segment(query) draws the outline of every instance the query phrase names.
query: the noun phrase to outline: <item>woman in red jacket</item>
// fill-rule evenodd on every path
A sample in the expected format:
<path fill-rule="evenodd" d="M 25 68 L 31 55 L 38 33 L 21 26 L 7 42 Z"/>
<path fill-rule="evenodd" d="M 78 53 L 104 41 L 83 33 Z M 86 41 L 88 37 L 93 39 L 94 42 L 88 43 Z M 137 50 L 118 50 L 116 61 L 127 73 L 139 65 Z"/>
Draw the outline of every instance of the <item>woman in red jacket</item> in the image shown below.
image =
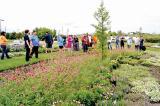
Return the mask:
<path fill-rule="evenodd" d="M 88 38 L 85 34 L 84 36 L 83 34 L 82 41 L 83 52 L 88 52 Z"/>

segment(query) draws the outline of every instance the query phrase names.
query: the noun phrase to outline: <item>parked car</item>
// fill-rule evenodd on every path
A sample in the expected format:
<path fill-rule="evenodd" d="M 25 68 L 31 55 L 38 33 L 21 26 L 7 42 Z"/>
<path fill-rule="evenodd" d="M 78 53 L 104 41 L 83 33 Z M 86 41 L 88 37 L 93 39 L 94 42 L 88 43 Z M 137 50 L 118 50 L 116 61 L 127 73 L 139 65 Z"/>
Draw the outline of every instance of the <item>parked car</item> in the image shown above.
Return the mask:
<path fill-rule="evenodd" d="M 8 47 L 10 51 L 14 51 L 18 52 L 24 49 L 24 41 L 22 40 L 14 40 L 13 42 L 9 44 L 9 47 Z"/>

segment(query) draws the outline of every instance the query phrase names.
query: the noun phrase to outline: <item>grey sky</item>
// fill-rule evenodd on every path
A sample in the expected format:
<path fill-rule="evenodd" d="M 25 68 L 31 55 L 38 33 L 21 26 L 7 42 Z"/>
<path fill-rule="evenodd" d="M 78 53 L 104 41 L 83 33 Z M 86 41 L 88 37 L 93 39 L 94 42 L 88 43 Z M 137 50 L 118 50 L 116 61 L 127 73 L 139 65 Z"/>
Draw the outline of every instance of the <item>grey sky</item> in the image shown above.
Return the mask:
<path fill-rule="evenodd" d="M 102 0 L 0 0 L 1 5 L 0 6 L 0 18 L 5 20 L 6 21 L 2 22 L 3 30 L 4 30 L 6 25 L 7 30 L 10 31 L 21 31 L 27 28 L 28 29 L 32 29 L 36 27 L 48 27 L 53 29 L 54 28 L 58 30 L 62 33 L 66 34 L 68 28 L 70 33 L 77 33 L 94 32 L 94 28 L 90 25 L 95 23 L 95 21 L 93 15 L 95 11 L 99 5 L 101 1 Z M 138 31 L 139 27 L 142 27 L 144 33 L 145 32 L 156 33 L 160 33 L 160 14 L 159 12 L 160 8 L 159 3 L 160 5 L 160 0 L 104 0 L 106 8 L 109 10 L 111 18 L 110 19 L 112 23 L 111 22 L 112 31 L 116 31 L 121 30 L 125 32 L 136 31 Z"/>

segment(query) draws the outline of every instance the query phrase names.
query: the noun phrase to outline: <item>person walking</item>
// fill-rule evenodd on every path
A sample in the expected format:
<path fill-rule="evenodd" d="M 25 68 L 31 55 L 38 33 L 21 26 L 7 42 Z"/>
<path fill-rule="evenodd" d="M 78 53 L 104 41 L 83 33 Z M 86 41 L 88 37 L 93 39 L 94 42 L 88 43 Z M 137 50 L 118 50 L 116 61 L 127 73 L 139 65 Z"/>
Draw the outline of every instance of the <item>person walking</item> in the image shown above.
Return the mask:
<path fill-rule="evenodd" d="M 121 39 L 120 43 L 121 49 L 124 49 L 124 36 L 122 36 Z"/>
<path fill-rule="evenodd" d="M 134 40 L 135 46 L 135 50 L 139 50 L 140 41 L 139 37 L 136 36 Z"/>
<path fill-rule="evenodd" d="M 66 35 L 62 35 L 63 40 L 63 44 L 65 48 L 66 46 L 66 39 L 67 39 Z"/>
<path fill-rule="evenodd" d="M 88 38 L 85 34 L 84 36 L 83 34 L 82 41 L 83 52 L 88 52 Z"/>
<path fill-rule="evenodd" d="M 97 40 L 98 40 L 96 35 L 94 35 L 93 38 L 93 44 L 94 46 L 92 47 L 96 48 Z"/>
<path fill-rule="evenodd" d="M 38 53 L 39 43 L 39 39 L 36 32 L 37 31 L 33 31 L 33 35 L 31 36 L 31 40 L 33 47 L 32 46 L 32 51 L 30 55 L 32 58 L 32 56 L 35 52 L 35 57 L 38 58 Z"/>
<path fill-rule="evenodd" d="M 67 38 L 67 47 L 69 51 L 71 51 L 73 40 L 71 35 L 70 34 Z"/>
<path fill-rule="evenodd" d="M 25 30 L 24 40 L 25 44 L 26 54 L 25 58 L 26 62 L 28 62 L 30 57 L 30 47 L 31 49 L 30 43 L 29 34 L 29 30 Z"/>
<path fill-rule="evenodd" d="M 57 41 L 59 46 L 60 51 L 63 51 L 64 43 L 64 38 L 63 40 L 62 36 L 58 35 L 57 37 Z"/>
<path fill-rule="evenodd" d="M 88 35 L 88 46 L 91 47 L 92 47 L 92 37 L 89 33 Z"/>
<path fill-rule="evenodd" d="M 1 32 L 0 41 L 0 43 L 2 50 L 1 60 L 5 59 L 4 58 L 4 56 L 5 54 L 8 59 L 11 57 L 9 57 L 7 47 L 6 48 L 7 45 L 6 32 Z"/>
<path fill-rule="evenodd" d="M 47 31 L 45 36 L 44 40 L 45 38 L 46 48 L 46 52 L 47 54 L 49 50 L 52 52 L 53 39 L 52 35 L 48 32 Z"/>
<path fill-rule="evenodd" d="M 111 35 L 108 39 L 107 44 L 108 42 L 108 50 L 112 50 L 112 38 Z"/>
<path fill-rule="evenodd" d="M 116 48 L 117 50 L 120 46 L 120 39 L 118 34 L 116 37 L 116 42 L 115 40 L 116 44 Z"/>
<path fill-rule="evenodd" d="M 128 49 L 131 48 L 132 42 L 132 38 L 130 37 L 128 37 L 127 41 L 127 45 Z"/>
<path fill-rule="evenodd" d="M 139 48 L 141 51 L 144 50 L 144 40 L 142 35 L 140 38 L 140 47 Z"/>
<path fill-rule="evenodd" d="M 73 43 L 73 47 L 75 51 L 79 51 L 79 40 L 77 36 L 75 34 L 74 36 Z"/>

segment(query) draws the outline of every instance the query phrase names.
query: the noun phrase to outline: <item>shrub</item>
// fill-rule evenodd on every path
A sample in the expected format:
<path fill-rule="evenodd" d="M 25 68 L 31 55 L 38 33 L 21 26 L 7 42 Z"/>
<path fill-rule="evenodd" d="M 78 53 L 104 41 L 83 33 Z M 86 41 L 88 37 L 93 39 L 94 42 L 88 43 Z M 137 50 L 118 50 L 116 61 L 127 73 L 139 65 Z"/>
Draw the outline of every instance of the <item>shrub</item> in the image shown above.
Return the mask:
<path fill-rule="evenodd" d="M 87 106 L 95 106 L 95 105 L 97 101 L 96 97 L 97 98 L 101 98 L 100 95 L 99 95 L 96 93 L 94 93 L 90 91 L 85 90 L 82 90 L 78 91 L 78 92 L 74 94 L 73 99 L 73 100 L 80 101 L 81 104 L 85 104 Z"/>
<path fill-rule="evenodd" d="M 160 40 L 160 35 L 147 34 L 146 34 L 143 36 L 146 42 L 154 43 L 158 43 Z"/>

